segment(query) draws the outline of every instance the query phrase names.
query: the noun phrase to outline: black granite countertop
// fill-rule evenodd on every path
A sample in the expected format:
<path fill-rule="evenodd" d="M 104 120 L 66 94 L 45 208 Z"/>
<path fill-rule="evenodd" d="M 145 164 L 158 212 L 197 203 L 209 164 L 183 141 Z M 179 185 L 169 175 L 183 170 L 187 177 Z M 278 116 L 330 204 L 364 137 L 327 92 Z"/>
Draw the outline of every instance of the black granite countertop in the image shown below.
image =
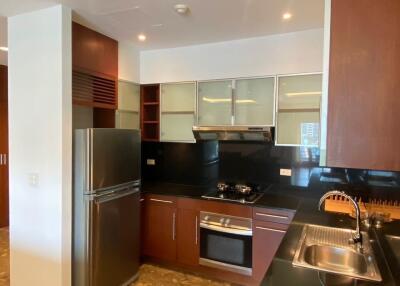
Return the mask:
<path fill-rule="evenodd" d="M 154 194 L 161 195 L 173 196 L 197 199 L 201 199 L 202 195 L 212 190 L 210 186 L 200 186 L 186 185 L 169 183 L 161 182 L 143 182 L 142 185 L 142 193 Z"/>
<path fill-rule="evenodd" d="M 142 185 L 142 193 L 164 195 L 182 197 L 196 199 L 203 199 L 201 196 L 211 191 L 215 190 L 215 186 L 198 186 L 177 184 L 161 182 L 144 182 Z M 282 194 L 277 193 L 276 191 L 280 187 L 276 185 L 272 185 L 266 189 L 264 195 L 258 200 L 253 204 L 248 204 L 248 206 L 260 207 L 265 208 L 284 209 L 295 210 L 299 207 L 300 199 L 292 195 Z M 225 202 L 228 203 L 235 203 L 233 202 Z"/>
<path fill-rule="evenodd" d="M 400 269 L 393 252 L 387 244 L 385 235 L 400 235 L 400 226 L 399 222 L 389 223 L 379 230 L 372 228 L 368 229 L 364 228 L 362 230 L 368 232 L 374 253 L 383 281 L 381 282 L 374 282 L 362 280 L 358 280 L 342 275 L 331 274 L 306 268 L 294 267 L 292 263 L 304 225 L 308 224 L 312 224 L 342 228 L 355 229 L 355 220 L 346 215 L 325 213 L 317 211 L 317 201 L 312 199 L 304 199 L 301 203 L 295 216 L 275 256 L 273 261 L 264 278 L 262 285 L 274 286 L 275 285 L 287 285 L 328 286 L 332 285 L 337 286 L 357 285 L 361 286 L 390 285 L 400 285 Z"/>

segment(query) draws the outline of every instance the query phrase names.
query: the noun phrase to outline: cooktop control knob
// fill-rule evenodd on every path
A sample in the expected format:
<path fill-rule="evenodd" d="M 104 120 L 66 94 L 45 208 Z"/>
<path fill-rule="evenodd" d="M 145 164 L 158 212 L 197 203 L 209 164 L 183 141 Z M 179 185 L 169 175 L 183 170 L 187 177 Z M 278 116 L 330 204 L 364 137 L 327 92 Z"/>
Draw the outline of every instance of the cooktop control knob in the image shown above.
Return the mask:
<path fill-rule="evenodd" d="M 225 220 L 223 219 L 225 218 L 222 218 L 219 220 L 220 224 L 223 224 Z"/>
<path fill-rule="evenodd" d="M 205 221 L 209 220 L 209 216 L 207 214 L 204 218 Z"/>
<path fill-rule="evenodd" d="M 225 225 L 226 226 L 228 226 L 230 222 L 230 221 L 229 217 L 227 220 L 226 218 Z"/>

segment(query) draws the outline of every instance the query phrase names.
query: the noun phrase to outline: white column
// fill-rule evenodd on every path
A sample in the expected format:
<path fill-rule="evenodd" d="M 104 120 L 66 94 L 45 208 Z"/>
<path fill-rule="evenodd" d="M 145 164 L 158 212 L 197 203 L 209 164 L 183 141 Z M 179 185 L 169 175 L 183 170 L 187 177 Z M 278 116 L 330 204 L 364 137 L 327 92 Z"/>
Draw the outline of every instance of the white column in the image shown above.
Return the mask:
<path fill-rule="evenodd" d="M 71 111 L 72 107 L 71 86 L 71 9 L 59 5 L 50 8 L 19 15 L 9 18 L 8 25 L 9 65 L 9 105 L 10 153 L 10 226 L 11 286 L 53 286 L 62 285 L 69 286 L 71 282 L 71 222 L 72 172 L 72 142 Z"/>

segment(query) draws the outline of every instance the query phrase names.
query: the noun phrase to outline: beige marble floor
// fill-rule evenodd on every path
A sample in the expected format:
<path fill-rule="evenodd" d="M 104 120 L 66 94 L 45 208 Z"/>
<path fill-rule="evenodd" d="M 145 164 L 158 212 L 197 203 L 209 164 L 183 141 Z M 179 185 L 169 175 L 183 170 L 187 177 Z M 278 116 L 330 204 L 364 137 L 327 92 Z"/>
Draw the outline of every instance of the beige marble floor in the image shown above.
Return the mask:
<path fill-rule="evenodd" d="M 0 228 L 0 286 L 9 286 L 9 233 L 8 228 Z"/>
<path fill-rule="evenodd" d="M 200 286 L 230 286 L 230 284 L 211 280 L 196 275 L 179 272 L 148 264 L 145 264 L 141 266 L 138 280 L 130 286 L 183 286 L 187 285 Z M 9 286 L 9 233 L 8 228 L 0 228 L 0 286 Z"/>
<path fill-rule="evenodd" d="M 180 285 L 201 286 L 230 286 L 231 284 L 223 282 L 216 281 L 195 275 L 181 272 L 179 272 L 153 265 L 143 264 L 140 269 L 139 276 L 138 280 L 130 286 L 176 286 Z"/>

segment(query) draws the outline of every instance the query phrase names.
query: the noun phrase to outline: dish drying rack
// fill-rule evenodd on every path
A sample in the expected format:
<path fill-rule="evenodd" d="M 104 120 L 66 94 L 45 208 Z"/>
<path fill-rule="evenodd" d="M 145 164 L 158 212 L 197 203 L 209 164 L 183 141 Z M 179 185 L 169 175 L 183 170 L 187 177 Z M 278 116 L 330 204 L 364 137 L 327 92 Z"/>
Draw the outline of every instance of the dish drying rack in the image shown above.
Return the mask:
<path fill-rule="evenodd" d="M 370 214 L 374 213 L 379 214 L 384 214 L 389 215 L 389 219 L 400 219 L 400 201 L 396 200 L 385 200 L 371 199 L 367 202 L 362 202 L 361 198 L 357 200 L 362 216 L 365 216 L 367 213 Z M 344 213 L 349 215 L 354 216 L 354 208 L 350 201 L 341 196 L 332 196 L 327 198 L 325 202 L 325 210 L 331 212 Z"/>

